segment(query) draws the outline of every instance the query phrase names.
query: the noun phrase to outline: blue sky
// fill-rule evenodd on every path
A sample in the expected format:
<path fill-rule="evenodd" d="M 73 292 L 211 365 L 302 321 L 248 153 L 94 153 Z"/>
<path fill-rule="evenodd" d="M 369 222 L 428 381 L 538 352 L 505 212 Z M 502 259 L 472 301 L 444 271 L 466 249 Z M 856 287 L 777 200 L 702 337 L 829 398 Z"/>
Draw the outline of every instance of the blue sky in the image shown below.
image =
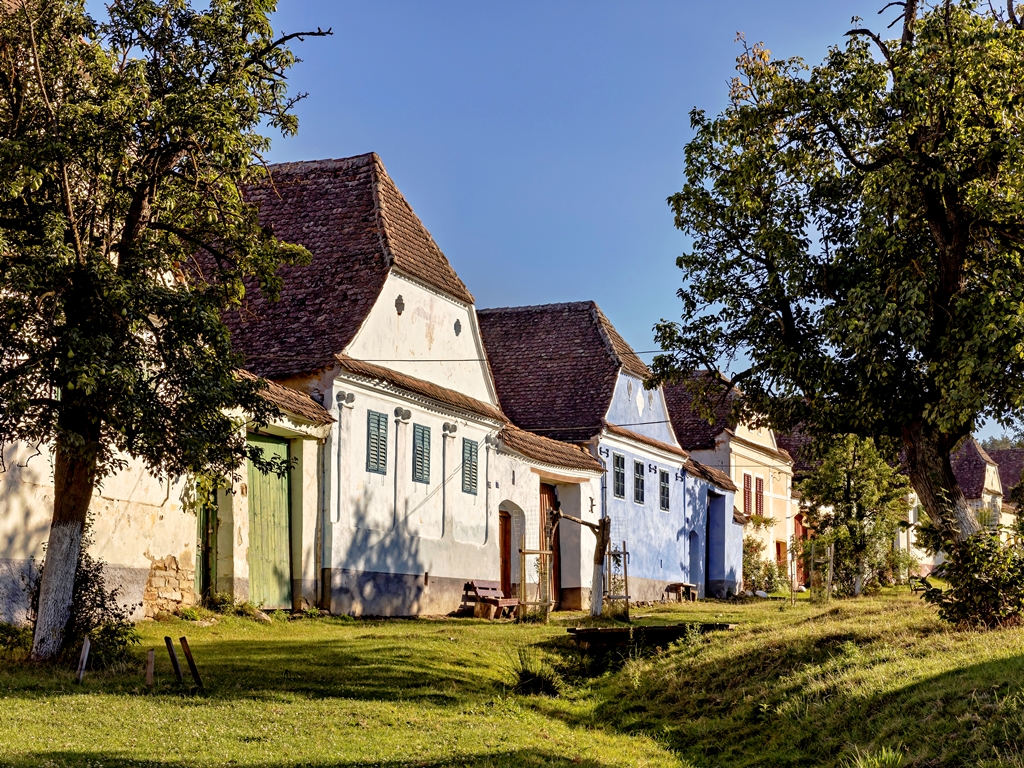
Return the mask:
<path fill-rule="evenodd" d="M 348 156 L 374 150 L 483 308 L 594 299 L 637 351 L 654 349 L 651 327 L 660 319 L 678 317 L 677 291 L 683 277 L 673 261 L 687 244 L 674 225 L 665 198 L 681 188 L 683 148 L 691 135 L 687 113 L 696 105 L 714 114 L 724 106 L 741 30 L 751 43 L 762 39 L 775 55 L 820 60 L 829 44 L 841 40 L 856 13 L 874 22 L 882 2 L 605 2 L 349 2 L 341 0 L 282 0 L 274 22 L 281 31 L 332 26 L 335 36 L 297 45 L 301 62 L 291 74 L 292 88 L 310 93 L 298 108 L 300 131 L 296 138 L 276 141 L 271 158 L 277 161 Z"/>

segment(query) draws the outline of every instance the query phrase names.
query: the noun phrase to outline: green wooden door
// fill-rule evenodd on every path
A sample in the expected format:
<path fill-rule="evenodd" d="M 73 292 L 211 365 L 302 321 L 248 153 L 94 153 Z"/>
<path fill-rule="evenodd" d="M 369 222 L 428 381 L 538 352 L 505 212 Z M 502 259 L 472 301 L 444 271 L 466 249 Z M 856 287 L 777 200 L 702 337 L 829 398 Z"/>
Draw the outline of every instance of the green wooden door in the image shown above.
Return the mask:
<path fill-rule="evenodd" d="M 292 608 L 290 525 L 290 487 L 289 476 L 280 477 L 274 474 L 263 474 L 250 463 L 248 467 L 249 492 L 249 548 L 248 553 L 250 601 L 267 608 Z M 286 461 L 289 457 L 289 446 L 286 440 L 264 435 L 248 434 L 248 444 L 262 448 L 264 458 L 280 457 Z"/>

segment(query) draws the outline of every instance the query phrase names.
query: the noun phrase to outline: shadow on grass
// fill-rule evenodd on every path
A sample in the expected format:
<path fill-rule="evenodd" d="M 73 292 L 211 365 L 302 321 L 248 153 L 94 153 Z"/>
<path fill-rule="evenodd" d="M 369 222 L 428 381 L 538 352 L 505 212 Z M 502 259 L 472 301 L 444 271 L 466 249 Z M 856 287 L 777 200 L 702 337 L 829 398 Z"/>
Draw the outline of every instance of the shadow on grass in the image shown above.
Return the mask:
<path fill-rule="evenodd" d="M 511 749 L 476 755 L 467 755 L 441 760 L 358 761 L 325 759 L 309 761 L 244 762 L 252 768 L 354 768 L 358 766 L 373 766 L 377 768 L 439 768 L 456 765 L 472 768 L 485 768 L 503 766 L 542 767 L 575 766 L 579 768 L 603 768 L 609 764 L 579 757 L 569 758 L 541 749 Z M 93 768 L 179 768 L 183 766 L 212 765 L 216 763 L 172 760 L 146 760 L 113 753 L 78 751 L 50 751 L 29 754 L 13 758 L 5 756 L 4 766 L 11 768 L 36 768 L 41 765 L 50 768 L 79 768 L 84 765 Z"/>
<path fill-rule="evenodd" d="M 474 665 L 474 658 L 464 651 L 410 649 L 391 638 L 371 648 L 366 640 L 343 639 L 308 642 L 285 640 L 232 640 L 192 641 L 192 647 L 205 687 L 201 697 L 216 700 L 281 698 L 285 696 L 312 699 L 337 698 L 378 701 L 401 700 L 452 706 L 482 694 L 492 694 L 501 685 L 482 672 L 491 666 L 482 662 Z M 69 670 L 4 665 L 0 670 L 0 686 L 5 695 L 30 698 L 60 694 L 97 693 L 146 695 L 141 667 L 114 673 L 88 673 L 82 686 L 74 685 Z M 179 686 L 173 677 L 165 650 L 158 648 L 157 683 L 152 693 L 177 695 L 193 689 L 188 669 L 182 661 L 185 684 Z"/>

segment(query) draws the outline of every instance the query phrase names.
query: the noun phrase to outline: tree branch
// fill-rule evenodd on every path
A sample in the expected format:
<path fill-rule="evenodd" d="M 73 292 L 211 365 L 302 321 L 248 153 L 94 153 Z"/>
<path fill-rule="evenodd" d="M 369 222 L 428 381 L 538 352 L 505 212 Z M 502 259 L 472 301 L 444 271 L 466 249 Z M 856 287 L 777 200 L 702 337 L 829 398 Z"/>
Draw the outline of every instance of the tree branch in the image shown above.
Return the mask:
<path fill-rule="evenodd" d="M 296 38 L 303 42 L 305 37 L 310 36 L 318 37 L 323 36 L 333 36 L 332 27 L 325 31 L 318 27 L 316 31 L 299 32 L 291 33 L 284 35 L 249 57 L 246 62 L 248 64 L 256 63 L 265 56 L 275 49 Z"/>
<path fill-rule="evenodd" d="M 1019 30 L 1024 29 L 1024 23 L 1017 16 L 1015 12 L 1014 0 L 1007 0 L 1007 11 L 1010 22 L 1015 28 Z"/>
<path fill-rule="evenodd" d="M 895 75 L 894 63 L 889 49 L 880 36 L 868 29 L 864 28 L 856 28 L 847 32 L 845 36 L 865 35 L 871 38 L 876 44 L 881 51 L 887 62 L 889 70 Z"/>

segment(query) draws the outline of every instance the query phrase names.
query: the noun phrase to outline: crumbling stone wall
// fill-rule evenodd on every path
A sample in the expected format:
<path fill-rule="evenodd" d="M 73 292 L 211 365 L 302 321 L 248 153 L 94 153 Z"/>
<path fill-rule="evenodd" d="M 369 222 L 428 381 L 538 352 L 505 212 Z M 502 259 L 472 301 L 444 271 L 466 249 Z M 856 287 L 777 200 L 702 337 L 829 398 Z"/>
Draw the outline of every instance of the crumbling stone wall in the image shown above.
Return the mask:
<path fill-rule="evenodd" d="M 151 619 L 161 612 L 172 613 L 179 607 L 195 605 L 197 601 L 194 588 L 195 570 L 193 564 L 181 562 L 176 556 L 169 555 L 161 559 L 151 559 L 151 566 L 143 597 L 144 616 Z"/>

